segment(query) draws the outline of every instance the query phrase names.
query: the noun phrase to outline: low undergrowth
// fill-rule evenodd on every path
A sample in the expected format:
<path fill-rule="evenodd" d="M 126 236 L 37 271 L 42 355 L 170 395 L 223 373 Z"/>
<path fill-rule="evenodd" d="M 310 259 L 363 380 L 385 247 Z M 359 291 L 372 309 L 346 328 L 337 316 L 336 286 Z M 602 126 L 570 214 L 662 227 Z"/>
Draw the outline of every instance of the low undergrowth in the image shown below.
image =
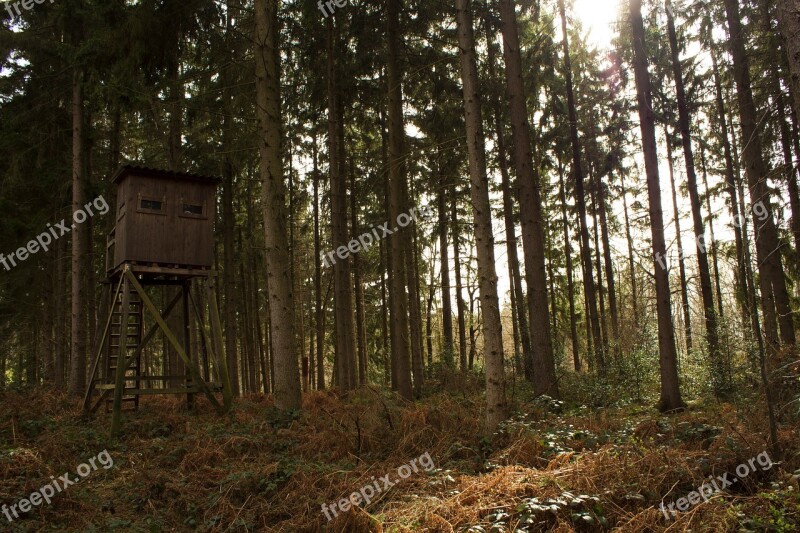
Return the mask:
<path fill-rule="evenodd" d="M 164 531 L 386 532 L 681 531 L 797 531 L 800 527 L 798 427 L 784 423 L 779 436 L 785 456 L 768 470 L 761 470 L 668 520 L 660 509 L 695 490 L 709 478 L 729 472 L 766 449 L 764 416 L 732 404 L 698 403 L 682 413 L 665 417 L 641 402 L 598 407 L 547 398 L 535 398 L 520 385 L 511 417 L 491 436 L 481 430 L 483 400 L 479 392 L 465 394 L 463 385 L 443 386 L 412 406 L 377 388 L 362 389 L 344 401 L 334 391 L 305 394 L 302 414 L 288 415 L 275 411 L 268 396 L 241 398 L 232 414 L 221 418 L 202 400 L 194 413 L 186 412 L 179 398 L 147 398 L 137 413 L 127 414 L 121 439 L 109 439 L 109 414 L 84 419 L 75 403 L 58 394 L 39 391 L 0 391 L 0 502 L 10 506 L 106 448 L 114 459 L 114 468 L 97 472 L 10 523 L 0 514 L 1 531 L 159 532 Z M 371 501 L 326 519 L 322 505 L 338 502 L 383 477 L 427 452 L 434 464 L 379 492 Z"/>

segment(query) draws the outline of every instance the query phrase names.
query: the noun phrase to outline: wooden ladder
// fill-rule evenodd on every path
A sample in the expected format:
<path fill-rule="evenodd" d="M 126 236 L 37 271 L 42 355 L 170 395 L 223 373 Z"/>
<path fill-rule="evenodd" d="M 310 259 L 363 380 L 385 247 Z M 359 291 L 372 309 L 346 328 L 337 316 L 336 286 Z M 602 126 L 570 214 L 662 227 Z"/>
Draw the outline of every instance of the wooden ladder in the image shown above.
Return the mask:
<path fill-rule="evenodd" d="M 135 289 L 131 288 L 128 314 L 127 341 L 125 360 L 136 354 L 136 360 L 126 368 L 124 389 L 139 389 L 142 374 L 141 361 L 141 352 L 137 355 L 137 350 L 142 341 L 144 310 L 142 299 Z M 107 342 L 107 352 L 105 374 L 107 382 L 114 384 L 119 359 L 120 339 L 122 334 L 121 325 L 123 311 L 122 306 L 123 295 L 121 292 L 113 303 L 114 307 Z M 130 406 L 129 410 L 138 410 L 139 404 L 139 394 L 123 394 L 123 406 Z M 105 402 L 106 412 L 110 412 L 113 405 L 113 398 L 107 398 Z"/>

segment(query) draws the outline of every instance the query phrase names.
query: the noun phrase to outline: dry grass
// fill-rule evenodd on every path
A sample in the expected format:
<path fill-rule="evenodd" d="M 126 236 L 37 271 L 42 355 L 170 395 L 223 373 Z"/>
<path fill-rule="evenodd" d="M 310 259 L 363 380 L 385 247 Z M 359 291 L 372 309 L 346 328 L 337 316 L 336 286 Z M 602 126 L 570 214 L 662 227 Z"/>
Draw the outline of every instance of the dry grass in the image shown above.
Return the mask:
<path fill-rule="evenodd" d="M 557 498 L 566 491 L 598 497 L 609 529 L 620 531 L 723 531 L 738 528 L 731 506 L 768 516 L 770 503 L 756 493 L 768 483 L 767 475 L 750 477 L 735 494 L 716 497 L 667 523 L 658 509 L 659 502 L 671 503 L 699 486 L 708 475 L 723 473 L 763 450 L 764 420 L 741 420 L 736 410 L 727 405 L 675 415 L 665 430 L 656 412 L 581 412 L 559 417 L 542 413 L 527 425 L 511 426 L 505 434 L 488 441 L 481 431 L 480 397 L 441 393 L 411 406 L 378 389 L 361 390 L 345 402 L 331 391 L 306 394 L 302 419 L 281 421 L 272 412 L 270 399 L 260 396 L 242 399 L 231 416 L 219 418 L 202 399 L 195 414 L 186 413 L 179 398 L 147 398 L 140 412 L 127 417 L 122 440 L 109 440 L 107 414 L 84 420 L 75 404 L 62 396 L 44 392 L 0 393 L 0 501 L 14 503 L 64 472 L 74 472 L 78 464 L 107 448 L 116 462 L 112 471 L 100 470 L 14 524 L 18 531 L 64 530 L 69 531 L 159 531 L 390 532 L 411 531 L 456 532 L 482 523 L 488 532 L 489 518 L 500 511 L 510 514 L 505 523 L 512 532 L 520 523 L 519 506 L 533 498 Z M 321 511 L 321 504 L 335 502 L 428 451 L 438 468 L 432 472 L 420 472 L 379 495 L 365 508 L 342 513 L 329 523 Z M 625 441 L 591 444 L 572 434 L 563 442 L 572 449 L 558 453 L 548 449 L 546 431 L 567 425 L 595 435 L 620 432 L 629 418 L 637 417 L 636 429 Z M 798 428 L 784 427 L 781 438 L 789 452 L 784 464 L 769 474 L 777 480 L 798 466 Z M 547 521 L 547 531 L 601 531 L 576 525 L 567 512 Z M 709 424 L 723 428 L 715 439 L 681 438 L 683 428 Z"/>

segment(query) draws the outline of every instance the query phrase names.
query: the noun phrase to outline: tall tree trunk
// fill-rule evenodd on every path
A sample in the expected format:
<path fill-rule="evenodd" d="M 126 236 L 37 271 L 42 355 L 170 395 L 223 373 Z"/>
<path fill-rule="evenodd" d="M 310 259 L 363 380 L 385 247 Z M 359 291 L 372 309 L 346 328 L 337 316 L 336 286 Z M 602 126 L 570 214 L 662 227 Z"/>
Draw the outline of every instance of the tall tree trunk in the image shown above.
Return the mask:
<path fill-rule="evenodd" d="M 55 336 L 54 332 L 57 318 L 56 309 L 56 301 L 58 297 L 56 289 L 56 280 L 57 266 L 56 261 L 48 261 L 44 269 L 46 274 L 45 285 L 45 289 L 48 293 L 43 296 L 43 304 L 44 308 L 42 332 L 40 334 L 40 344 L 39 356 L 42 363 L 44 383 L 50 387 L 54 382 L 54 360 L 51 356 L 55 345 Z M 59 343 L 63 343 L 63 339 L 59 339 Z"/>
<path fill-rule="evenodd" d="M 590 194 L 592 205 L 593 235 L 595 258 L 595 269 L 597 273 L 597 283 L 599 318 L 601 329 L 601 335 L 603 346 L 603 354 L 609 353 L 609 346 L 608 327 L 606 318 L 605 297 L 605 289 L 603 283 L 603 269 L 601 265 L 601 257 L 598 215 L 597 186 L 594 182 L 590 190 Z M 590 168 L 590 178 L 592 177 Z"/>
<path fill-rule="evenodd" d="M 460 227 L 457 215 L 457 190 L 455 186 L 453 189 L 453 201 L 451 204 L 451 218 L 454 259 L 454 266 L 455 272 L 457 315 L 459 342 L 459 353 L 460 369 L 462 372 L 468 370 L 466 331 L 466 314 L 465 303 L 463 299 L 463 291 L 460 248 Z"/>
<path fill-rule="evenodd" d="M 168 89 L 168 100 L 165 107 L 169 110 L 167 138 L 167 152 L 168 166 L 171 171 L 183 171 L 182 164 L 183 107 L 184 89 L 181 78 L 181 45 L 182 41 L 180 28 L 177 28 L 173 37 L 172 46 L 167 61 L 167 68 L 166 81 Z M 171 343 L 167 343 L 165 354 L 166 359 L 165 364 L 169 369 L 167 375 L 180 376 L 185 374 L 184 363 Z M 167 323 L 172 331 L 179 331 L 183 328 L 179 313 L 174 313 L 167 319 Z M 178 387 L 183 385 L 183 380 L 176 377 L 168 381 L 170 387 Z"/>
<path fill-rule="evenodd" d="M 745 266 L 745 277 L 747 281 L 747 287 L 748 291 L 747 298 L 747 316 L 751 317 L 752 328 L 754 337 L 761 342 L 763 337 L 757 309 L 758 305 L 758 300 L 756 292 L 755 280 L 748 228 L 747 211 L 745 204 L 744 181 L 741 177 L 741 170 L 737 164 L 736 172 L 738 177 L 737 184 L 740 218 L 742 225 L 743 253 Z M 737 145 L 733 143 L 733 155 L 735 161 L 739 161 Z"/>
<path fill-rule="evenodd" d="M 729 208 L 733 222 L 733 226 L 737 264 L 736 276 L 737 282 L 737 301 L 741 309 L 742 316 L 747 318 L 752 307 L 749 303 L 748 277 L 745 262 L 745 253 L 742 229 L 745 213 L 740 211 L 737 196 L 737 182 L 729 134 L 727 115 L 717 61 L 717 56 L 712 42 L 711 50 L 712 66 L 714 80 L 716 109 L 720 126 L 719 136 L 722 144 L 725 163 L 725 183 L 729 198 Z"/>
<path fill-rule="evenodd" d="M 668 36 L 670 44 L 673 76 L 675 83 L 679 116 L 679 125 L 687 177 L 687 184 L 691 207 L 701 293 L 706 329 L 706 337 L 712 369 L 712 373 L 715 377 L 714 390 L 717 395 L 728 394 L 731 384 L 725 381 L 724 376 L 728 375 L 723 362 L 719 344 L 718 319 L 714 305 L 713 293 L 705 239 L 705 229 L 701 211 L 701 204 L 697 182 L 694 157 L 690 133 L 690 118 L 684 86 L 677 39 L 671 5 L 671 0 L 664 0 L 667 13 Z"/>
<path fill-rule="evenodd" d="M 55 289 L 55 336 L 56 340 L 54 352 L 54 386 L 58 391 L 65 388 L 67 373 L 66 369 L 68 352 L 67 345 L 64 341 L 67 335 L 67 308 L 66 304 L 67 298 L 66 276 L 67 266 L 67 239 L 60 239 L 56 242 Z"/>
<path fill-rule="evenodd" d="M 513 284 L 509 287 L 509 295 L 511 306 L 512 336 L 514 348 L 514 373 L 524 375 L 522 356 L 520 349 L 520 331 L 517 313 L 516 310 L 518 306 L 518 303 Z M 508 264 L 508 273 L 509 279 L 513 279 L 513 268 L 510 262 Z"/>
<path fill-rule="evenodd" d="M 337 33 L 334 26 L 334 17 L 329 17 L 327 21 L 328 123 L 328 147 L 331 201 L 331 250 L 346 250 L 349 241 L 348 228 L 347 185 L 342 170 L 345 164 L 342 160 L 343 143 L 340 121 L 343 114 L 340 110 L 335 65 Z M 354 324 L 351 282 L 351 264 L 349 258 L 339 253 L 333 260 L 334 291 L 337 387 L 342 391 L 348 391 L 357 387 L 357 381 L 350 382 L 355 369 Z"/>
<path fill-rule="evenodd" d="M 315 266 L 314 281 L 315 303 L 316 350 L 316 386 L 318 390 L 325 390 L 324 350 L 325 333 L 322 300 L 322 255 L 320 239 L 320 215 L 319 196 L 320 174 L 318 167 L 318 158 L 316 128 L 316 124 L 312 142 L 313 160 L 313 193 L 314 241 Z"/>
<path fill-rule="evenodd" d="M 390 384 L 392 376 L 389 351 L 390 347 L 390 325 L 389 320 L 387 291 L 389 283 L 386 266 L 389 262 L 387 258 L 388 252 L 383 252 L 387 248 L 381 239 L 379 246 L 381 261 L 379 270 L 381 275 L 381 345 L 384 370 L 384 383 Z"/>
<path fill-rule="evenodd" d="M 250 296 L 252 289 L 249 282 L 249 276 L 245 271 L 249 262 L 250 249 L 245 247 L 245 240 L 242 235 L 242 231 L 240 228 L 239 235 L 240 248 L 243 252 L 239 265 L 239 276 L 241 280 L 240 287 L 241 291 L 237 299 L 241 311 L 241 315 L 243 323 L 242 356 L 242 389 L 245 394 L 251 394 L 255 392 L 252 385 L 252 362 L 254 358 L 255 347 L 253 345 L 251 332 L 253 332 L 255 325 L 252 319 Z"/>
<path fill-rule="evenodd" d="M 647 179 L 656 291 L 661 387 L 660 410 L 667 411 L 685 408 L 680 392 L 677 365 L 677 358 L 671 312 L 670 293 L 667 270 L 659 264 L 666 259 L 666 250 L 659 178 L 656 133 L 646 49 L 644 25 L 641 14 L 641 0 L 630 0 L 630 15 L 633 37 L 634 65 L 640 126 Z"/>
<path fill-rule="evenodd" d="M 180 31 L 177 32 L 173 56 L 169 58 L 168 74 L 169 92 L 169 100 L 168 149 L 168 159 L 170 170 L 178 171 L 182 169 L 182 139 L 184 87 L 181 79 L 180 68 L 180 56 L 181 40 Z"/>
<path fill-rule="evenodd" d="M 363 279 L 360 261 L 359 254 L 353 254 L 353 274 L 355 293 L 356 315 L 356 332 L 358 363 L 358 385 L 362 386 L 367 384 L 368 374 L 368 367 L 365 326 L 366 322 L 364 306 L 364 292 Z M 354 238 L 360 234 L 358 223 L 357 207 L 356 200 L 357 196 L 355 175 L 351 168 L 350 176 L 351 192 L 351 218 L 352 234 Z"/>
<path fill-rule="evenodd" d="M 416 226 L 412 228 L 412 233 L 414 257 L 414 271 L 417 278 L 417 297 L 419 302 L 420 316 L 420 360 L 419 364 L 423 381 L 423 384 L 426 376 L 425 358 L 427 351 L 425 346 L 427 337 L 426 332 L 422 330 L 425 315 L 423 311 L 425 302 L 426 302 L 423 291 L 424 280 L 423 275 L 420 265 L 422 260 L 423 246 L 420 242 L 419 237 L 418 229 Z M 432 291 L 432 286 L 426 286 L 428 294 Z"/>
<path fill-rule="evenodd" d="M 477 329 L 476 325 L 477 319 L 477 315 L 475 309 L 475 293 L 474 286 L 471 282 L 470 270 L 468 268 L 467 273 L 467 288 L 469 296 L 469 344 L 468 367 L 471 372 L 474 368 L 474 363 L 476 359 L 477 350 L 476 349 L 476 341 Z"/>
<path fill-rule="evenodd" d="M 316 367 L 316 384 L 317 390 L 325 390 L 324 347 L 325 341 L 324 314 L 322 303 L 322 255 L 320 239 L 320 212 L 319 197 L 320 175 L 318 164 L 318 157 L 316 127 L 315 123 L 312 144 L 313 170 L 313 201 L 315 269 L 314 276 L 315 309 L 316 345 L 316 362 L 311 365 Z"/>
<path fill-rule="evenodd" d="M 718 314 L 720 322 L 724 317 L 723 301 L 719 268 L 718 251 L 717 241 L 715 236 L 713 219 L 714 215 L 711 206 L 711 195 L 708 183 L 708 176 L 705 153 L 705 149 L 703 143 L 699 143 L 700 149 L 702 174 L 705 193 L 706 207 L 708 215 L 708 224 L 710 233 L 712 261 L 714 269 L 714 277 Z"/>
<path fill-rule="evenodd" d="M 631 233 L 630 220 L 628 212 L 627 195 L 625 184 L 625 172 L 621 170 L 620 175 L 621 194 L 623 202 L 623 208 L 625 224 L 626 237 L 628 249 L 628 256 L 630 275 L 632 303 L 634 322 L 638 327 L 639 322 L 637 280 L 634 257 L 634 253 L 633 242 Z"/>
<path fill-rule="evenodd" d="M 389 309 L 394 305 L 392 299 L 393 276 L 392 243 L 382 239 L 379 242 L 382 264 L 382 305 L 383 311 L 382 316 L 384 336 L 383 341 L 383 349 L 385 376 L 385 381 L 394 390 L 398 389 L 395 351 L 395 322 L 390 318 Z M 379 113 L 381 136 L 381 156 L 382 168 L 388 169 L 390 165 L 388 143 L 388 135 L 384 110 L 382 106 Z M 391 176 L 389 172 L 384 172 L 383 187 L 383 211 L 384 219 L 388 219 L 390 212 L 390 196 Z"/>
<path fill-rule="evenodd" d="M 549 286 L 549 298 L 551 307 L 550 311 L 552 324 L 551 325 L 551 330 L 554 336 L 554 349 L 558 354 L 559 348 L 559 340 L 560 336 L 558 325 L 558 315 L 557 311 L 558 303 L 557 295 L 555 289 L 553 262 L 552 258 L 554 253 L 553 246 L 553 237 L 549 228 L 546 234 L 547 247 L 546 258 L 547 274 Z"/>
<path fill-rule="evenodd" d="M 525 90 L 522 78 L 522 63 L 514 0 L 499 0 L 499 7 L 504 45 L 505 68 L 511 124 L 514 138 L 515 156 L 519 186 L 520 213 L 530 313 L 531 347 L 534 359 L 534 390 L 536 394 L 558 395 L 558 391 L 551 335 L 544 253 L 544 238 L 540 179 L 533 163 Z"/>
<path fill-rule="evenodd" d="M 611 252 L 610 240 L 607 217 L 606 194 L 606 188 L 600 175 L 596 179 L 600 220 L 600 226 L 603 248 L 605 269 L 607 284 L 612 332 L 612 341 L 615 343 L 614 352 L 618 351 L 616 345 L 619 341 L 619 316 L 617 302 L 613 263 Z"/>
<path fill-rule="evenodd" d="M 587 313 L 591 326 L 595 350 L 595 358 L 601 371 L 604 367 L 604 355 L 601 348 L 606 344 L 601 341 L 601 327 L 598 314 L 598 307 L 593 270 L 585 200 L 584 180 L 581 162 L 581 153 L 577 125 L 577 115 L 574 95 L 569 46 L 564 0 L 559 0 L 559 8 L 563 38 L 562 45 L 564 57 L 569 126 L 572 151 L 572 173 L 574 181 L 574 192 L 580 227 L 580 235 L 582 244 L 581 253 L 584 275 L 584 282 L 588 308 Z"/>
<path fill-rule="evenodd" d="M 504 222 L 506 234 L 506 246 L 510 275 L 515 303 L 514 307 L 520 340 L 522 345 L 522 356 L 525 379 L 529 381 L 533 381 L 533 356 L 531 348 L 530 329 L 526 310 L 525 295 L 522 288 L 522 281 L 514 214 L 514 197 L 511 184 L 502 114 L 499 98 L 492 98 L 492 104 L 495 134 L 497 142 L 497 155 L 501 176 Z M 495 80 L 495 45 L 492 37 L 493 29 L 488 17 L 484 23 L 487 31 L 487 66 L 491 80 Z"/>
<path fill-rule="evenodd" d="M 259 277 L 259 273 L 263 272 L 264 261 L 259 252 L 254 255 L 255 261 L 253 269 L 253 291 L 255 304 L 254 309 L 256 342 L 257 352 L 263 385 L 263 391 L 266 395 L 271 393 L 271 384 L 269 366 L 268 362 L 269 356 L 269 350 L 266 344 L 263 326 L 268 321 L 262 320 L 262 309 L 261 294 L 262 294 Z"/>
<path fill-rule="evenodd" d="M 800 6 L 796 0 L 777 0 L 777 10 L 779 26 L 783 38 L 789 66 L 789 82 L 794 98 L 793 106 L 795 115 L 800 119 Z"/>
<path fill-rule="evenodd" d="M 406 264 L 409 306 L 409 323 L 410 331 L 412 372 L 415 395 L 421 397 L 424 380 L 424 369 L 421 308 L 418 265 L 418 253 L 415 236 L 416 230 L 416 225 L 411 225 L 401 232 L 406 241 L 404 246 L 407 251 L 406 258 Z M 404 207 L 403 212 L 408 213 L 409 209 L 412 204 L 407 182 L 404 194 Z M 399 219 L 395 218 L 396 224 Z"/>
<path fill-rule="evenodd" d="M 790 170 L 792 174 L 790 179 L 796 184 L 798 179 L 800 179 L 800 125 L 798 125 L 798 119 L 793 109 L 790 108 L 791 134 L 791 140 L 796 160 L 792 161 L 790 157 L 791 165 Z M 798 264 L 800 264 L 800 247 L 796 251 Z M 798 220 L 800 220 L 800 216 L 797 216 Z M 794 224 L 794 218 L 791 223 Z M 800 193 L 796 188 L 796 192 Z"/>
<path fill-rule="evenodd" d="M 274 392 L 276 408 L 283 410 L 298 410 L 301 406 L 299 367 L 294 348 L 294 310 L 291 286 L 291 267 L 286 224 L 285 185 L 283 178 L 281 148 L 280 71 L 278 2 L 274 0 L 255 0 L 256 35 L 255 52 L 258 126 L 260 157 L 260 176 L 263 186 L 263 203 L 265 242 L 265 254 L 267 266 L 271 335 L 275 381 Z"/>
<path fill-rule="evenodd" d="M 504 358 L 500 310 L 497 289 L 498 278 L 495 267 L 494 243 L 486 164 L 483 125 L 481 113 L 481 96 L 479 91 L 472 12 L 469 0 L 456 0 L 456 17 L 461 63 L 461 69 L 471 184 L 471 190 L 477 258 L 479 292 L 483 326 L 487 408 L 487 429 L 492 432 L 506 416 Z"/>
<path fill-rule="evenodd" d="M 780 243 L 773 216 L 770 191 L 767 182 L 768 168 L 763 156 L 761 137 L 758 127 L 758 117 L 752 93 L 748 59 L 744 46 L 744 30 L 740 20 L 738 0 L 724 0 L 729 33 L 729 44 L 733 61 L 742 137 L 748 141 L 744 144 L 743 158 L 751 196 L 751 208 L 755 225 L 756 255 L 759 263 L 761 293 L 767 344 L 771 349 L 777 348 L 778 340 L 775 324 L 777 318 L 780 328 L 780 339 L 784 344 L 791 345 L 795 342 L 793 319 L 780 253 Z"/>
<path fill-rule="evenodd" d="M 84 301 L 83 256 L 86 252 L 85 232 L 73 224 L 72 241 L 71 284 L 72 288 L 71 313 L 71 349 L 72 355 L 70 368 L 69 395 L 80 396 L 86 389 L 86 348 L 85 339 L 86 323 L 84 311 Z M 76 69 L 73 76 L 72 99 L 72 213 L 76 212 L 82 208 L 85 202 L 84 179 L 84 114 L 83 91 L 83 75 L 80 69 Z"/>
<path fill-rule="evenodd" d="M 506 249 L 508 256 L 509 268 L 515 299 L 514 309 L 516 314 L 520 340 L 522 347 L 522 357 L 525 379 L 529 381 L 533 381 L 533 356 L 531 348 L 530 329 L 526 308 L 525 294 L 522 288 L 522 279 L 518 252 L 513 203 L 514 199 L 512 194 L 504 136 L 500 119 L 499 106 L 495 107 L 495 121 L 497 140 L 497 148 L 501 178 L 501 183 L 503 202 L 504 224 L 506 235 Z"/>
<path fill-rule="evenodd" d="M 684 324 L 684 330 L 687 354 L 693 350 L 693 336 L 691 320 L 691 309 L 688 296 L 688 286 L 685 265 L 685 257 L 682 242 L 682 234 L 680 224 L 680 215 L 678 205 L 677 189 L 675 179 L 671 143 L 671 136 L 668 128 L 665 126 L 665 133 L 667 152 L 667 158 L 671 189 L 678 255 L 680 282 L 680 287 Z"/>
<path fill-rule="evenodd" d="M 403 111 L 402 76 L 399 57 L 401 45 L 400 22 L 401 0 L 387 0 L 387 29 L 388 51 L 387 71 L 389 130 L 389 209 L 390 225 L 396 224 L 399 216 L 405 209 L 406 178 L 405 173 L 405 138 Z M 411 252 L 405 246 L 407 241 L 402 234 L 396 233 L 389 236 L 391 251 L 391 269 L 392 273 L 390 297 L 391 319 L 394 325 L 394 332 L 392 348 L 393 368 L 396 374 L 396 383 L 397 389 L 402 397 L 409 400 L 413 399 L 413 392 L 411 376 L 411 349 L 409 341 L 408 297 L 406 291 L 407 276 L 413 275 L 406 270 L 406 255 Z"/>
<path fill-rule="evenodd" d="M 236 172 L 233 159 L 231 154 L 232 144 L 231 136 L 232 96 L 226 88 L 226 93 L 223 98 L 227 112 L 223 120 L 223 145 L 225 152 L 223 163 L 223 187 L 222 196 L 223 218 L 223 285 L 225 308 L 225 324 L 226 358 L 233 396 L 238 396 L 240 392 L 238 361 L 235 294 L 236 294 L 234 255 L 234 233 L 235 219 L 233 201 L 234 195 L 233 182 Z M 226 81 L 225 86 L 231 85 L 230 76 L 230 65 L 223 70 Z M 228 11 L 227 31 L 230 32 L 232 23 L 230 11 Z M 230 10 L 230 1 L 227 8 Z"/>
<path fill-rule="evenodd" d="M 259 392 L 258 381 L 258 360 L 260 356 L 258 337 L 256 333 L 260 326 L 257 313 L 258 303 L 257 298 L 258 292 L 255 273 L 256 273 L 258 250 L 252 245 L 247 248 L 247 253 L 244 254 L 243 261 L 245 272 L 242 276 L 243 283 L 250 288 L 245 292 L 243 300 L 245 308 L 249 308 L 248 312 L 251 325 L 245 333 L 249 337 L 250 349 L 248 356 L 248 382 L 251 393 Z M 250 180 L 247 187 L 246 204 L 247 243 L 256 242 L 255 229 L 254 198 L 252 183 Z M 296 293 L 292 289 L 292 294 Z"/>
<path fill-rule="evenodd" d="M 440 272 L 442 291 L 441 299 L 442 305 L 443 360 L 449 368 L 454 366 L 454 344 L 451 295 L 450 268 L 448 240 L 448 215 L 445 204 L 445 196 L 447 188 L 443 174 L 439 164 L 439 189 L 437 195 L 437 203 L 439 238 L 441 263 Z"/>
<path fill-rule="evenodd" d="M 783 175 L 787 185 L 791 212 L 790 225 L 795 247 L 795 252 L 793 269 L 800 274 L 800 192 L 798 185 L 796 171 L 793 159 L 792 148 L 791 124 L 786 112 L 783 91 L 780 84 L 781 74 L 777 64 L 773 62 L 769 67 L 767 79 L 769 93 L 776 111 L 775 121 L 779 136 L 784 159 Z M 772 21 L 770 9 L 774 2 L 768 1 L 762 2 L 762 22 L 769 50 L 773 50 L 782 55 L 784 48 L 783 44 L 772 26 Z M 791 79 L 786 81 L 791 83 Z"/>
<path fill-rule="evenodd" d="M 567 278 L 570 319 L 570 334 L 572 345 L 573 358 L 574 368 L 576 372 L 581 372 L 580 348 L 577 330 L 577 320 L 575 306 L 575 291 L 573 275 L 572 252 L 569 231 L 569 225 L 567 213 L 566 194 L 564 179 L 564 166 L 561 160 L 561 154 L 557 152 L 559 181 L 559 194 L 561 206 L 562 220 L 565 247 L 565 258 Z"/>
<path fill-rule="evenodd" d="M 777 89 L 776 96 L 776 106 L 778 110 L 777 122 L 779 127 L 784 158 L 784 175 L 788 189 L 791 213 L 790 226 L 794 242 L 795 250 L 795 262 L 794 269 L 800 273 L 800 191 L 798 185 L 795 167 L 793 160 L 790 133 L 788 122 L 785 112 L 783 98 L 777 79 L 775 85 Z"/>
<path fill-rule="evenodd" d="M 591 322 L 588 317 L 588 297 L 585 283 L 581 283 L 581 287 L 583 299 L 583 320 L 585 329 L 586 341 L 586 352 L 587 356 L 586 363 L 590 372 L 594 371 L 596 361 L 592 354 L 594 354 L 593 337 L 591 327 Z M 581 239 L 578 239 L 579 253 L 580 257 L 582 257 L 583 249 L 583 244 Z M 585 272 L 582 267 L 582 273 L 585 277 Z"/>
<path fill-rule="evenodd" d="M 342 181 L 343 214 L 341 223 L 345 240 L 344 244 L 349 247 L 352 241 L 346 241 L 349 237 L 347 192 L 348 173 L 344 110 L 348 105 L 345 99 L 346 94 L 339 86 L 336 101 L 337 120 L 336 127 L 338 136 L 339 164 L 339 176 Z M 358 364 L 355 340 L 356 334 L 354 322 L 353 291 L 352 285 L 353 279 L 349 274 L 347 280 L 348 296 L 350 303 L 350 310 L 347 316 L 348 326 L 350 351 L 347 355 L 347 368 L 349 387 L 353 389 L 358 387 Z M 335 43 L 339 48 L 338 56 L 343 56 L 342 44 L 335 35 Z M 353 273 L 352 264 L 348 258 L 349 273 Z M 350 258 L 354 259 L 352 252 Z M 333 79 L 336 79 L 334 74 Z"/>
<path fill-rule="evenodd" d="M 428 368 L 429 376 L 433 366 L 433 320 L 432 311 L 436 292 L 435 285 L 435 272 L 432 267 L 430 270 L 430 279 L 427 303 L 426 316 L 426 338 L 427 346 Z M 451 319 L 451 329 L 452 327 L 452 317 Z"/>

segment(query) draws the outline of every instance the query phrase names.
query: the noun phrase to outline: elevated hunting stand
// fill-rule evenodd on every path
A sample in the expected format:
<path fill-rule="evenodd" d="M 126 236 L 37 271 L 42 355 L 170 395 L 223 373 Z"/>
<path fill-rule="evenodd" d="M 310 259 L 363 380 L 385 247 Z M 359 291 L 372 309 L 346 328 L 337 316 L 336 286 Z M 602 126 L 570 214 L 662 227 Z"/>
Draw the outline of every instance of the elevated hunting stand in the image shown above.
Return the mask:
<path fill-rule="evenodd" d="M 117 185 L 116 224 L 108 238 L 106 260 L 108 298 L 101 316 L 107 316 L 97 347 L 83 406 L 85 411 L 94 412 L 103 404 L 112 411 L 112 433 L 119 433 L 123 405 L 138 410 L 140 396 L 159 394 L 186 394 L 188 407 L 193 408 L 195 394 L 203 393 L 221 414 L 230 407 L 232 396 L 222 342 L 222 336 L 214 286 L 213 257 L 213 227 L 215 216 L 217 178 L 126 165 L 120 168 L 111 181 Z M 161 375 L 152 375 L 153 363 L 143 365 L 143 354 L 147 345 L 160 330 L 166 341 Z M 172 298 L 166 297 L 164 310 L 160 312 L 147 288 L 178 288 Z M 203 364 L 198 366 L 199 356 L 191 348 L 191 310 L 196 317 Z M 166 321 L 180 302 L 182 307 L 180 332 L 173 331 Z M 166 346 L 171 347 L 180 359 L 170 366 Z M 213 361 L 217 382 L 213 382 L 209 354 Z M 220 391 L 223 396 L 223 406 L 215 397 Z M 153 321 L 146 327 L 148 317 Z"/>

